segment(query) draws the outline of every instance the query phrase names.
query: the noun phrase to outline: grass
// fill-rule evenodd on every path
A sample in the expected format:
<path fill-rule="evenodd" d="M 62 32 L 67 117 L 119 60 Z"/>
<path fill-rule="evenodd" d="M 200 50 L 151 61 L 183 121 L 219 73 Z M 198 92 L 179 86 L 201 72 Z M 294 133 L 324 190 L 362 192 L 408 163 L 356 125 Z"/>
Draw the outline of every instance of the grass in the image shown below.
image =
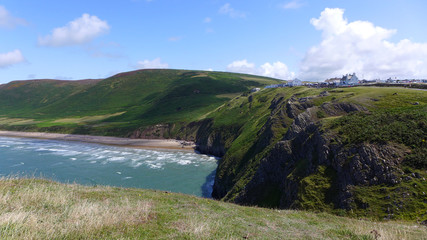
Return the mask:
<path fill-rule="evenodd" d="M 177 70 L 143 70 L 118 74 L 109 78 L 87 84 L 86 82 L 45 80 L 39 81 L 26 81 L 14 82 L 0 86 L 0 117 L 12 119 L 20 118 L 27 119 L 34 119 L 34 121 L 21 122 L 18 127 L 13 127 L 8 123 L 0 123 L 1 127 L 17 130 L 17 128 L 41 130 L 62 128 L 62 132 L 66 131 L 72 133 L 76 128 L 81 133 L 83 125 L 87 134 L 126 136 L 131 131 L 141 127 L 145 127 L 163 123 L 188 123 L 198 120 L 207 113 L 214 110 L 232 98 L 254 87 L 259 87 L 280 82 L 274 79 L 234 73 L 199 71 Z M 113 114 L 124 112 L 123 114 L 115 115 Z"/>
<path fill-rule="evenodd" d="M 379 110 L 370 114 L 362 113 L 363 112 L 344 116 L 334 121 L 330 128 L 339 133 L 341 137 L 346 144 L 355 144 L 365 142 L 385 143 L 392 142 L 405 145 L 410 149 L 412 153 L 403 163 L 419 169 L 427 169 L 427 144 L 426 140 L 427 132 L 427 105 L 420 106 L 402 107 L 385 110 Z"/>
<path fill-rule="evenodd" d="M 240 206 L 228 203 L 185 195 L 151 190 L 116 188 L 104 186 L 91 187 L 73 184 L 62 184 L 46 180 L 30 179 L 2 178 L 0 182 L 0 238 L 5 239 L 243 239 L 377 239 L 405 239 L 426 239 L 427 228 L 413 223 L 392 221 L 378 222 L 334 216 L 326 213 L 315 213 L 291 210 L 280 210 Z"/>

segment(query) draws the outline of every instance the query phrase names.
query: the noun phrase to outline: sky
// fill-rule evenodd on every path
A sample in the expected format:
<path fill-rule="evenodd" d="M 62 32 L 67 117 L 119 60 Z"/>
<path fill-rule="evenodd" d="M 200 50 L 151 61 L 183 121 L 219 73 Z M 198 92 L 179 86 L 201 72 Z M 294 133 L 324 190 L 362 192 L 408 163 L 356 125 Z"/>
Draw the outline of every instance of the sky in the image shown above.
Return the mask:
<path fill-rule="evenodd" d="M 319 81 L 353 72 L 363 79 L 412 78 L 427 78 L 427 32 L 425 28 L 427 21 L 427 0 L 270 0 L 256 1 L 228 0 L 40 0 L 0 0 L 0 84 L 16 80 L 39 79 L 53 79 L 72 80 L 94 78 L 105 78 L 121 72 L 150 68 L 162 68 L 240 72 L 266 76 L 287 80 L 297 78 L 310 81 Z"/>

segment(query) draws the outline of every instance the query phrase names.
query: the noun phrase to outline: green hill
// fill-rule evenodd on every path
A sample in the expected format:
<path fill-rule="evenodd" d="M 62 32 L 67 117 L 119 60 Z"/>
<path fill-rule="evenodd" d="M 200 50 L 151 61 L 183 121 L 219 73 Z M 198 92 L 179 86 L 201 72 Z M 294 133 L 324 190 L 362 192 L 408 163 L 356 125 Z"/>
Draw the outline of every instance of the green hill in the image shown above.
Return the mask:
<path fill-rule="evenodd" d="M 0 118 L 3 117 L 3 122 L 8 123 L 8 118 L 20 118 L 24 121 L 26 129 L 39 129 L 45 127 L 57 126 L 55 130 L 71 132 L 77 128 L 87 128 L 89 124 L 103 127 L 95 133 L 122 135 L 127 134 L 126 130 L 133 129 L 142 126 L 147 126 L 165 122 L 190 122 L 196 120 L 208 112 L 213 110 L 231 98 L 254 87 L 259 87 L 280 82 L 277 80 L 255 76 L 240 74 L 216 72 L 176 70 L 141 70 L 132 72 L 122 73 L 103 80 L 69 81 L 41 80 L 11 82 L 0 86 Z M 30 120 L 37 124 L 30 126 L 26 125 Z M 126 132 L 112 133 L 119 128 Z M 14 125 L 19 126 L 15 120 Z M 99 120 L 103 120 L 101 125 Z"/>
<path fill-rule="evenodd" d="M 30 179 L 0 179 L 0 235 L 1 239 L 426 239 L 427 228 L 404 222 L 374 222 L 340 217 L 324 213 L 315 213 L 291 210 L 282 210 L 248 207 L 185 195 L 159 191 L 105 187 L 88 187 L 74 184 L 67 185 L 44 180 Z"/>

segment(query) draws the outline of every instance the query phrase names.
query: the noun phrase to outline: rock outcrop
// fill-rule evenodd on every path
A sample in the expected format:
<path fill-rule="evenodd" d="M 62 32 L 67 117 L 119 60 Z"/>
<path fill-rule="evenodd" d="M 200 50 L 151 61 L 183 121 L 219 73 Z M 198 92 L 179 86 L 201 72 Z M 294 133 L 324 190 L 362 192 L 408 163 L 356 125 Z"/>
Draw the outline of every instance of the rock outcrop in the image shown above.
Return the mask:
<path fill-rule="evenodd" d="M 329 116 L 336 116 L 361 111 L 368 111 L 364 107 L 350 103 L 325 103 L 318 107 L 314 106 L 310 97 L 298 98 L 292 97 L 283 104 L 284 99 L 277 99 L 271 103 L 272 112 L 284 111 L 288 117 L 294 120 L 282 140 L 276 143 L 270 152 L 260 161 L 256 171 L 244 187 L 231 198 L 223 188 L 219 188 L 223 180 L 217 179 L 215 191 L 218 197 L 222 197 L 240 204 L 257 205 L 284 208 L 298 208 L 302 187 L 301 180 L 317 172 L 320 166 L 327 167 L 334 176 L 331 189 L 335 193 L 330 200 L 335 208 L 350 209 L 353 201 L 351 186 L 358 185 L 368 186 L 378 184 L 395 184 L 400 181 L 399 176 L 403 173 L 398 166 L 404 157 L 405 148 L 396 144 L 386 144 L 364 143 L 350 146 L 343 144 L 337 135 L 327 130 L 323 129 L 316 112 L 323 111 Z M 277 121 L 281 118 L 270 118 L 266 125 L 271 125 L 271 121 Z"/>

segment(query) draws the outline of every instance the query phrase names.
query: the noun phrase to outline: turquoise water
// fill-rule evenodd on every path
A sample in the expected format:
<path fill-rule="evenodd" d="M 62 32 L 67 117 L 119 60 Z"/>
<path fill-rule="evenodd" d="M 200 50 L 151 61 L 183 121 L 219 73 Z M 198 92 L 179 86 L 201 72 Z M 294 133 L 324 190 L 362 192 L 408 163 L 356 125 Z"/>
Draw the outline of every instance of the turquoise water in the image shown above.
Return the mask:
<path fill-rule="evenodd" d="M 7 176 L 11 175 L 43 177 L 62 182 L 70 183 L 74 182 L 86 185 L 104 185 L 153 189 L 190 194 L 198 196 L 210 197 L 214 178 L 214 172 L 217 166 L 217 158 L 190 152 L 167 150 L 152 150 L 118 147 L 87 143 L 62 141 L 31 139 L 20 138 L 0 137 L 0 176 Z"/>

